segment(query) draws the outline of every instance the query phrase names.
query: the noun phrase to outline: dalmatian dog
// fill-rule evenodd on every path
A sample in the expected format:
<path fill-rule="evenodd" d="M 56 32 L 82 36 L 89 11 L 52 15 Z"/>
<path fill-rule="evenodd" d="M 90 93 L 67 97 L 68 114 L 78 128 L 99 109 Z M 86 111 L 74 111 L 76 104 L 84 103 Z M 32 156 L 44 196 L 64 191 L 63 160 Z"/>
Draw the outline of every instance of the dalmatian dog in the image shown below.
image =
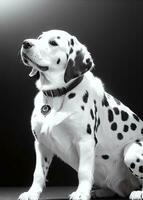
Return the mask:
<path fill-rule="evenodd" d="M 48 170 L 54 155 L 56 155 L 77 171 L 79 183 L 76 191 L 69 195 L 70 200 L 89 200 L 93 193 L 99 197 L 107 196 L 116 194 L 123 197 L 129 196 L 131 200 L 139 200 L 143 199 L 142 183 L 143 179 L 143 124 L 140 118 L 127 107 L 117 99 L 106 92 L 100 79 L 94 76 L 92 72 L 94 65 L 93 60 L 85 45 L 81 44 L 76 37 L 64 31 L 58 30 L 51 30 L 41 34 L 37 39 L 25 39 L 21 48 L 21 56 L 23 63 L 31 69 L 30 75 L 31 77 L 39 73 L 39 78 L 36 82 L 36 86 L 39 91 L 34 100 L 34 108 L 31 119 L 31 128 L 35 139 L 36 165 L 33 177 L 33 182 L 29 190 L 23 193 L 19 196 L 19 200 L 38 200 L 43 189 Z M 97 192 L 92 190 L 93 185 L 102 189 Z"/>

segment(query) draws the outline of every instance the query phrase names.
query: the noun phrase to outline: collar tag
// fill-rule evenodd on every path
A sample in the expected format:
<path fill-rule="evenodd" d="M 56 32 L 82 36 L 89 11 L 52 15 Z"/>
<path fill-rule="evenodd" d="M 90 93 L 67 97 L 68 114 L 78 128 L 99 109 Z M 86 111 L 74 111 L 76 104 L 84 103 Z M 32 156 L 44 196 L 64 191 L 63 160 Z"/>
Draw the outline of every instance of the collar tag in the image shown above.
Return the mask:
<path fill-rule="evenodd" d="M 45 116 L 50 113 L 51 109 L 51 107 L 47 104 L 46 104 L 42 106 L 41 109 L 41 113 Z"/>

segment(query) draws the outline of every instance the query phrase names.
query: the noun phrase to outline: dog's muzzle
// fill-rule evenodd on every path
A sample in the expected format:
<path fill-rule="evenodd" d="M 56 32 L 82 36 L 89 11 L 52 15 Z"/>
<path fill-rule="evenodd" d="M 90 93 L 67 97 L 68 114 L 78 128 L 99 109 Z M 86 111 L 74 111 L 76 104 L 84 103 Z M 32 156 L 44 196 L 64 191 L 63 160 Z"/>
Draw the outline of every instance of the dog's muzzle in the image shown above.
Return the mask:
<path fill-rule="evenodd" d="M 23 58 L 25 63 L 27 64 L 28 62 L 29 61 L 35 65 L 36 67 L 42 71 L 46 71 L 50 68 L 47 66 L 42 66 L 38 64 L 28 57 L 26 53 L 23 52 L 22 55 Z"/>
<path fill-rule="evenodd" d="M 39 70 L 43 72 L 47 71 L 48 69 L 49 71 L 49 67 L 48 66 L 44 66 L 40 65 L 31 59 L 27 54 L 29 51 L 34 45 L 30 40 L 24 40 L 22 44 L 23 49 L 22 52 L 22 57 L 25 64 L 32 67 L 32 73 L 30 73 L 31 75 L 29 76 L 32 76 L 36 74 L 36 69 L 37 71 Z M 31 63 L 35 66 L 35 70 L 34 67 L 29 64 Z"/>

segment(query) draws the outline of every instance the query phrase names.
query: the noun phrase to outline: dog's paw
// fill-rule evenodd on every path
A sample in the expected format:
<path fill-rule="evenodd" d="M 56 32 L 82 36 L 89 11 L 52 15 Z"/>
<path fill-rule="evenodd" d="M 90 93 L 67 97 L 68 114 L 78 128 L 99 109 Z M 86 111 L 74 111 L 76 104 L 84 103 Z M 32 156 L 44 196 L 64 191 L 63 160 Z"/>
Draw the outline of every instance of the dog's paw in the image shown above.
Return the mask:
<path fill-rule="evenodd" d="M 22 193 L 19 197 L 18 200 L 38 200 L 39 198 L 39 194 L 35 193 L 26 192 Z"/>
<path fill-rule="evenodd" d="M 74 192 L 69 195 L 69 199 L 72 200 L 89 200 L 90 199 L 90 195 L 85 194 L 83 190 L 83 192 L 77 190 L 77 191 Z"/>
<path fill-rule="evenodd" d="M 131 191 L 131 195 L 130 193 L 129 199 L 134 200 L 143 200 L 143 191 L 133 191 L 132 193 Z"/>

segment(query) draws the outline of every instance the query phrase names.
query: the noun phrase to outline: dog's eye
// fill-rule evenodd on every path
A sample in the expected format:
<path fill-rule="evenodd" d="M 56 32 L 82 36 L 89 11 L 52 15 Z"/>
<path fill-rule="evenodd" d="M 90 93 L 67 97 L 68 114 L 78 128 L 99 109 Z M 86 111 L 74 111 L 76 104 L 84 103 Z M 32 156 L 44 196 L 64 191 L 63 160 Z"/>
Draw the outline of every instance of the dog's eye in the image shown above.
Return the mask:
<path fill-rule="evenodd" d="M 53 46 L 58 46 L 57 42 L 53 40 L 52 40 L 48 42 L 50 43 L 49 44 Z"/>

